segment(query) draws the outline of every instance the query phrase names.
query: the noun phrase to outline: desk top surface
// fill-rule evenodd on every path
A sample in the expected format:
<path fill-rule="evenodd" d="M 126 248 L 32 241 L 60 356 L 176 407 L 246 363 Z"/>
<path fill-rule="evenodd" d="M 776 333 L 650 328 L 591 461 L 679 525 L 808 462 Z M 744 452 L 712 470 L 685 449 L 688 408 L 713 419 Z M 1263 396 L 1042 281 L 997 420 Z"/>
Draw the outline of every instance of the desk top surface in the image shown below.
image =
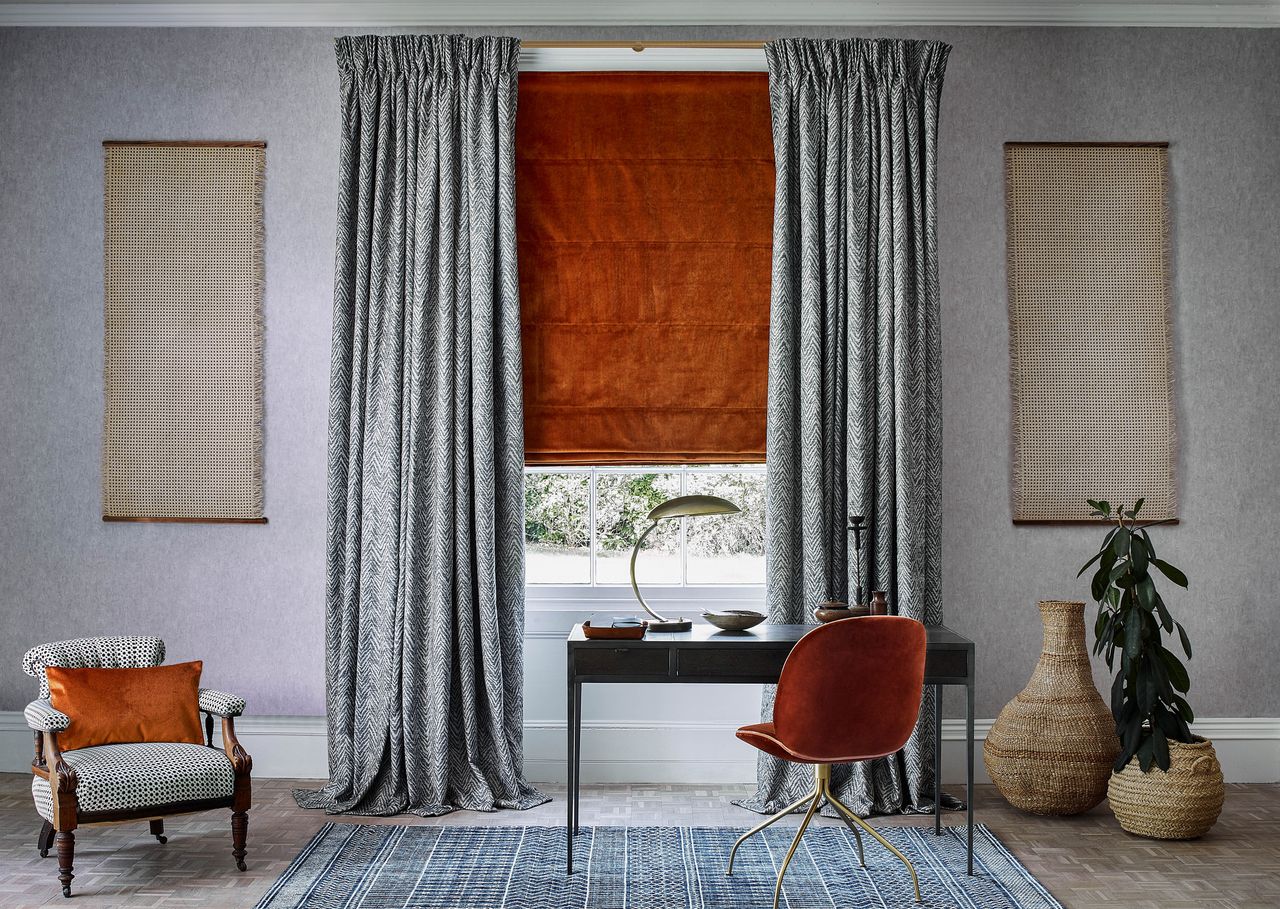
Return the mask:
<path fill-rule="evenodd" d="M 580 624 L 575 625 L 568 635 L 567 643 L 574 646 L 639 647 L 648 646 L 677 647 L 739 646 L 780 647 L 794 644 L 801 636 L 819 626 L 807 624 L 777 624 L 765 623 L 745 631 L 732 632 L 720 630 L 709 624 L 695 620 L 691 630 L 686 632 L 647 632 L 643 639 L 587 639 Z M 929 649 L 972 649 L 975 642 L 942 625 L 926 626 Z"/>

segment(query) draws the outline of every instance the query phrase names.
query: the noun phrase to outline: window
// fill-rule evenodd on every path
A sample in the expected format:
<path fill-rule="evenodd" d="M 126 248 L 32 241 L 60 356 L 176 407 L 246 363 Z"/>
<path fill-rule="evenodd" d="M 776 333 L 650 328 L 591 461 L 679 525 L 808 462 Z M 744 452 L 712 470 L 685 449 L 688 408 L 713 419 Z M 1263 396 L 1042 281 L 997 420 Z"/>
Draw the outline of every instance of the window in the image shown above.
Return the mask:
<path fill-rule="evenodd" d="M 633 543 L 648 525 L 647 515 L 654 506 L 677 495 L 720 495 L 741 507 L 739 514 L 665 520 L 647 537 L 636 571 L 644 587 L 758 586 L 764 583 L 764 465 L 727 466 L 647 467 L 527 467 L 525 499 L 526 574 L 528 584 L 597 587 L 626 587 L 630 585 L 629 562 Z"/>

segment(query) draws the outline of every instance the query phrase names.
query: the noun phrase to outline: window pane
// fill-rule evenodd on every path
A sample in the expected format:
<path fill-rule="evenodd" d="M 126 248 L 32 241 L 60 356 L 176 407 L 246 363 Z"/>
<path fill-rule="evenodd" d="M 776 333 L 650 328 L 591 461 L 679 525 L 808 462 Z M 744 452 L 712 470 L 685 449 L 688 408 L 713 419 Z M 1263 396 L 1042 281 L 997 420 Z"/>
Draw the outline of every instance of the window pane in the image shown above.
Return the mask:
<path fill-rule="evenodd" d="M 630 584 L 629 560 L 632 548 L 637 538 L 649 525 L 646 514 L 660 503 L 679 494 L 680 476 L 674 473 L 646 473 L 628 474 L 601 472 L 597 474 L 596 510 L 597 534 L 597 584 Z M 647 539 L 637 562 L 637 579 L 642 584 L 681 584 L 680 532 L 679 519 L 662 520 Z"/>
<path fill-rule="evenodd" d="M 741 512 L 733 515 L 687 518 L 687 584 L 764 584 L 764 512 L 765 476 L 763 472 L 721 473 L 690 471 L 687 478 L 687 493 L 719 496 L 739 505 Z"/>
<path fill-rule="evenodd" d="M 532 472 L 525 476 L 525 511 L 526 579 L 529 584 L 590 584 L 589 474 L 585 473 L 548 473 Z"/>

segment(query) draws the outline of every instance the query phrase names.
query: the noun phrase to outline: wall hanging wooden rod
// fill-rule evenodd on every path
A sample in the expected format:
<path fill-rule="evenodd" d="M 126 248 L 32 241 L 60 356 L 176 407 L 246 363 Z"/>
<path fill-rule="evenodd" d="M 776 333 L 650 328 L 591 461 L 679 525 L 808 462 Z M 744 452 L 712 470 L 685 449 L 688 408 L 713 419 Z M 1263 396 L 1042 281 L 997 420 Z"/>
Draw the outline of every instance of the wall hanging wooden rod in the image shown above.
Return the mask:
<path fill-rule="evenodd" d="M 666 48 L 699 49 L 763 49 L 765 41 L 589 41 L 548 41 L 530 40 L 521 42 L 521 47 L 531 49 L 592 48 L 629 48 L 637 52 L 642 52 L 647 49 Z"/>

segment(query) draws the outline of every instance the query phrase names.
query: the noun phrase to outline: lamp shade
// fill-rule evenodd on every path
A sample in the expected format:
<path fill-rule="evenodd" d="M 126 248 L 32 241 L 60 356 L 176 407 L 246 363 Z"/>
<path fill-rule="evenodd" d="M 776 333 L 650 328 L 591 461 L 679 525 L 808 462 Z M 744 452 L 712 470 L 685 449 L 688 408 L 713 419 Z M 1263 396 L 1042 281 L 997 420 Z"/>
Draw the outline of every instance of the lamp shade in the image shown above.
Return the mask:
<path fill-rule="evenodd" d="M 737 505 L 720 497 L 704 495 L 687 495 L 670 499 L 656 506 L 648 515 L 648 520 L 655 521 L 670 518 L 738 513 L 740 509 Z"/>

